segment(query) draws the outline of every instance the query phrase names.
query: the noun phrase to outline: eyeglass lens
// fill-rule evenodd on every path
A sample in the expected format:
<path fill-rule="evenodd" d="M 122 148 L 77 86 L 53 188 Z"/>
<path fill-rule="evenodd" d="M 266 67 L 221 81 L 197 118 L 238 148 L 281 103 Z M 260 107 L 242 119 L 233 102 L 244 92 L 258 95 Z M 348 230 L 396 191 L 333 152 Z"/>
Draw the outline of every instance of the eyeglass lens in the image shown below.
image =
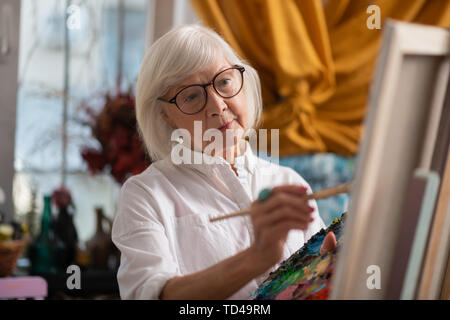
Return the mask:
<path fill-rule="evenodd" d="M 199 85 L 195 85 L 186 88 L 177 95 L 176 102 L 177 106 L 184 112 L 190 114 L 200 111 L 206 103 L 207 96 L 206 89 Z M 242 86 L 242 77 L 241 72 L 237 69 L 228 69 L 218 74 L 214 80 L 213 86 L 218 94 L 224 98 L 230 98 L 238 93 Z"/>

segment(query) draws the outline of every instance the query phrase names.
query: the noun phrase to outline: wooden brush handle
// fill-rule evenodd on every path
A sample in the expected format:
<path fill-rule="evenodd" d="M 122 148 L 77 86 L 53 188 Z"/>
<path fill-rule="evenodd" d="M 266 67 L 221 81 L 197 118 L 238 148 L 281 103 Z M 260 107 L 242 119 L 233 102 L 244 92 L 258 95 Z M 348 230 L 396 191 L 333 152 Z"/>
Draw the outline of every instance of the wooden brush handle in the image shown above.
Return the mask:
<path fill-rule="evenodd" d="M 334 187 L 323 189 L 308 195 L 306 197 L 307 200 L 316 199 L 314 200 L 327 198 L 335 195 L 343 193 L 347 193 L 350 191 L 351 183 L 346 183 Z"/>
<path fill-rule="evenodd" d="M 210 222 L 213 222 L 229 218 L 239 216 L 245 215 L 250 213 L 250 211 L 249 209 L 245 209 L 233 213 L 218 217 L 210 219 Z"/>
<path fill-rule="evenodd" d="M 320 190 L 311 194 L 305 196 L 306 200 L 317 199 L 322 199 L 330 197 L 338 194 L 350 192 L 351 186 L 351 182 L 343 184 L 337 186 Z M 233 213 L 218 217 L 210 219 L 210 222 L 213 222 L 234 217 L 246 215 L 250 213 L 250 209 L 245 209 Z"/>

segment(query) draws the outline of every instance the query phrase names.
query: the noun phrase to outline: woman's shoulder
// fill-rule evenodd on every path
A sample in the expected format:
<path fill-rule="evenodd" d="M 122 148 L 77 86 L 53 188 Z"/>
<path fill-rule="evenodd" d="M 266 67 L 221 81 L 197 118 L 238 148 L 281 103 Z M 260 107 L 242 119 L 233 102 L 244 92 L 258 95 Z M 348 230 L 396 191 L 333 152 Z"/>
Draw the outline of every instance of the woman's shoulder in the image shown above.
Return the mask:
<path fill-rule="evenodd" d="M 167 183 L 167 177 L 165 171 L 165 165 L 163 160 L 159 160 L 149 165 L 145 170 L 138 174 L 132 176 L 127 179 L 124 183 L 121 188 L 121 193 L 135 192 L 136 188 L 140 189 L 143 191 L 155 191 Z"/>
<path fill-rule="evenodd" d="M 118 199 L 117 215 L 118 219 L 125 219 L 127 221 L 133 217 L 137 221 L 151 221 L 160 223 L 163 220 L 160 214 L 161 210 L 161 202 L 165 202 L 169 193 L 167 189 L 169 183 L 158 161 L 153 163 L 141 173 L 128 178 L 121 187 Z"/>
<path fill-rule="evenodd" d="M 159 160 L 150 164 L 145 170 L 138 174 L 134 175 L 130 177 L 125 181 L 124 186 L 127 184 L 146 184 L 144 185 L 152 184 L 156 184 L 162 179 L 166 179 L 167 174 L 169 174 L 169 171 L 174 170 L 166 162 L 165 160 Z"/>

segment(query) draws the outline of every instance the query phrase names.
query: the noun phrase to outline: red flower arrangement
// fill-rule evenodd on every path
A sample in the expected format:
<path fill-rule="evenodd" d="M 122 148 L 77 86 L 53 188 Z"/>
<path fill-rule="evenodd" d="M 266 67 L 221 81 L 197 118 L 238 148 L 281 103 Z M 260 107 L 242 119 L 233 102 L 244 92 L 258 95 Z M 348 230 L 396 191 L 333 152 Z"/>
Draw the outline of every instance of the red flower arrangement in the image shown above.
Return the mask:
<path fill-rule="evenodd" d="M 89 147 L 83 149 L 81 153 L 83 159 L 87 162 L 90 172 L 93 174 L 101 172 L 106 168 L 119 184 L 123 184 L 128 177 L 140 173 L 146 169 L 151 163 L 146 155 L 137 131 L 135 113 L 135 100 L 129 91 L 128 93 L 120 93 L 113 98 L 107 93 L 105 105 L 99 114 L 95 114 L 92 108 L 87 108 L 87 114 L 91 120 L 88 123 L 91 128 L 93 136 L 97 139 L 101 146 L 101 150 Z"/>

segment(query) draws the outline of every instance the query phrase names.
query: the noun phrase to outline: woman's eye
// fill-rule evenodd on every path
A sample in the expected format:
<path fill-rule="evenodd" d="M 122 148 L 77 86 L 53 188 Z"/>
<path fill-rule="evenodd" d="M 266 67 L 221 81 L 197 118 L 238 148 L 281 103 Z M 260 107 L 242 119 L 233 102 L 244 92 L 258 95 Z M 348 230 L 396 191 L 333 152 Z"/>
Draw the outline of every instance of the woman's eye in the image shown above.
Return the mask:
<path fill-rule="evenodd" d="M 219 86 L 223 87 L 227 86 L 232 83 L 231 79 L 221 79 L 219 82 Z"/>
<path fill-rule="evenodd" d="M 188 96 L 184 99 L 184 102 L 190 102 L 196 99 L 198 96 L 197 94 L 193 94 Z"/>

